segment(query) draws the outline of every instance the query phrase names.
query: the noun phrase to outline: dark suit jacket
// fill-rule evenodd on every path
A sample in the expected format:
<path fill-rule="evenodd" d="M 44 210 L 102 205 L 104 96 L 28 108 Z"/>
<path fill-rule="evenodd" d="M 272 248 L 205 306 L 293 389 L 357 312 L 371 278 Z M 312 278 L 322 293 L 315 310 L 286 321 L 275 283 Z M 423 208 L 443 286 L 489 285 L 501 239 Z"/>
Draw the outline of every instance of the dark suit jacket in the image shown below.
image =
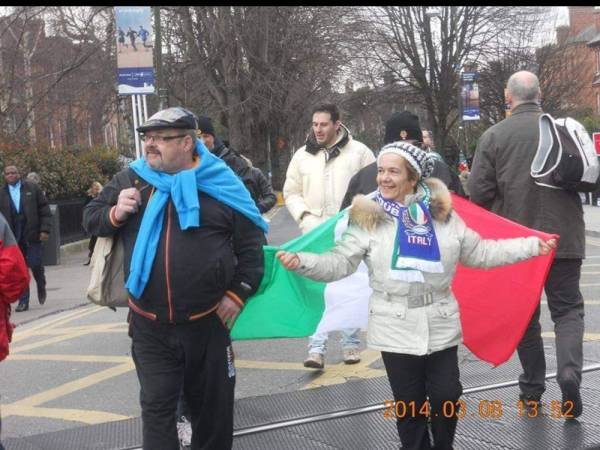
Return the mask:
<path fill-rule="evenodd" d="M 36 184 L 21 180 L 20 215 L 24 216 L 25 220 L 25 226 L 23 235 L 27 243 L 40 243 L 39 235 L 41 231 L 50 233 L 51 227 L 51 213 L 48 202 L 43 192 Z M 12 199 L 7 185 L 5 184 L 0 190 L 0 212 L 3 214 L 10 226 L 12 231 L 16 234 L 16 225 L 18 218 L 15 208 L 12 205 Z"/>

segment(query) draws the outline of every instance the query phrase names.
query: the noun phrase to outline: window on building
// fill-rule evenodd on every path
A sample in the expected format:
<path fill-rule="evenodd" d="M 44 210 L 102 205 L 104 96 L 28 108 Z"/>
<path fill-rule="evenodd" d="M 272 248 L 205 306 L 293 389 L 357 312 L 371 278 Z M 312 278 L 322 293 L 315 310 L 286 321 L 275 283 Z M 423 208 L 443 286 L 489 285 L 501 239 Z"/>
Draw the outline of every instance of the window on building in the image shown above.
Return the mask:
<path fill-rule="evenodd" d="M 596 94 L 597 104 L 597 113 L 600 114 L 600 93 L 598 93 Z"/>

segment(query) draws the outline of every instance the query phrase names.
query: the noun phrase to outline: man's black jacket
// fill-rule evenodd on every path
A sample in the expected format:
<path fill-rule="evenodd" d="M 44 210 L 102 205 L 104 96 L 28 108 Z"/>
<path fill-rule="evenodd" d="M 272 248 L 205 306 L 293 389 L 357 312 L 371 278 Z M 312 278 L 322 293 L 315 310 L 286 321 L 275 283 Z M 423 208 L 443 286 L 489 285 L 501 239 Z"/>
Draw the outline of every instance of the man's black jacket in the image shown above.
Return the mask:
<path fill-rule="evenodd" d="M 200 212 L 200 226 L 183 231 L 180 227 L 176 209 L 169 199 L 165 210 L 165 217 L 149 280 L 141 297 L 137 299 L 130 297 L 130 305 L 133 310 L 152 319 L 178 323 L 196 319 L 213 311 L 226 292 L 234 299 L 244 301 L 257 290 L 264 271 L 264 263 L 262 247 L 266 242 L 263 231 L 243 215 L 206 194 L 199 192 Z M 118 173 L 104 188 L 98 197 L 90 202 L 84 209 L 83 226 L 91 235 L 106 236 L 117 233 L 123 241 L 125 251 L 124 270 L 126 281 L 129 274 L 131 256 L 144 212 L 153 190 L 152 186 L 138 176 L 130 168 Z M 109 216 L 111 208 L 116 204 L 120 191 L 133 185 L 141 191 L 142 204 L 138 213 L 130 216 L 122 226 L 115 226 Z"/>
<path fill-rule="evenodd" d="M 248 184 L 244 179 L 245 184 L 257 206 L 261 214 L 265 213 L 275 206 L 277 199 L 275 194 L 272 189 L 271 184 L 261 170 L 256 167 L 251 167 L 250 175 Z"/>
<path fill-rule="evenodd" d="M 20 197 L 20 212 L 25 218 L 25 227 L 23 235 L 27 243 L 40 243 L 40 232 L 50 233 L 52 217 L 48 202 L 44 194 L 38 185 L 21 180 Z M 4 216 L 9 224 L 14 235 L 16 233 L 16 226 L 17 214 L 15 208 L 11 206 L 12 202 L 7 183 L 0 190 L 0 211 Z"/>

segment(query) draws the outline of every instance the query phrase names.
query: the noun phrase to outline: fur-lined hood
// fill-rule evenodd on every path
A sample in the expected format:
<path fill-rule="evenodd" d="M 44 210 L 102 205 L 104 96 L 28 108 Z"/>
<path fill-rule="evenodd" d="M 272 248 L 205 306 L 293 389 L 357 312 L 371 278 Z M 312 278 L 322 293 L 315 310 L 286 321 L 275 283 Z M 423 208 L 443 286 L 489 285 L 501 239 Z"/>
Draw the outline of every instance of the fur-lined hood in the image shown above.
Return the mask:
<path fill-rule="evenodd" d="M 350 222 L 368 230 L 372 230 L 375 226 L 386 218 L 386 214 L 381 206 L 376 202 L 364 195 L 356 195 L 353 200 L 349 215 Z M 447 187 L 440 179 L 434 178 L 425 178 L 425 182 L 431 190 L 431 199 L 429 209 L 433 219 L 439 222 L 445 222 L 448 220 L 452 210 L 452 203 L 450 193 Z M 424 194 L 421 187 L 418 192 L 407 196 L 406 203 L 410 204 L 421 199 Z"/>

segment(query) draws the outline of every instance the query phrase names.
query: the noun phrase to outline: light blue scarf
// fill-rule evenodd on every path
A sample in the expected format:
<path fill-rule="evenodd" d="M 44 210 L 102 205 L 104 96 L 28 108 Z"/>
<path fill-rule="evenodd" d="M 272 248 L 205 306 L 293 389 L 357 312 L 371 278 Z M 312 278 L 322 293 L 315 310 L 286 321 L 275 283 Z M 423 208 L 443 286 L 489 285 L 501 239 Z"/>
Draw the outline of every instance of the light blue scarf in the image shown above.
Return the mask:
<path fill-rule="evenodd" d="M 197 191 L 205 193 L 244 215 L 264 231 L 268 233 L 268 226 L 261 216 L 249 193 L 241 181 L 222 160 L 211 154 L 199 139 L 196 145 L 196 151 L 200 157 L 200 162 L 197 167 L 181 171 L 174 175 L 156 171 L 147 165 L 145 159 L 139 159 L 131 163 L 130 167 L 138 175 L 156 189 L 147 205 L 134 246 L 126 288 L 136 298 L 140 297 L 148 281 L 162 230 L 167 200 L 171 197 L 178 215 L 181 230 L 199 226 L 200 208 Z"/>

